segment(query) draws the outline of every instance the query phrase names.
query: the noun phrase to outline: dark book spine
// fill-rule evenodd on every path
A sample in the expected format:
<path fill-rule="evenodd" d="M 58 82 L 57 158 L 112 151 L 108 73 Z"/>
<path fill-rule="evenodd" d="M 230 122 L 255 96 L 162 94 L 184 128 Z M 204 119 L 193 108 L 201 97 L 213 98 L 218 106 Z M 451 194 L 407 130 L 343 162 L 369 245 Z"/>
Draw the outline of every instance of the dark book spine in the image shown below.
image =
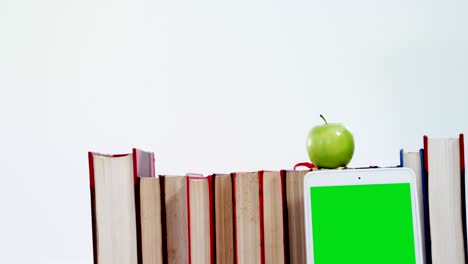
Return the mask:
<path fill-rule="evenodd" d="M 93 154 L 92 152 L 88 152 L 89 173 L 90 181 L 90 190 L 91 210 L 92 232 L 93 254 L 93 260 L 94 264 L 98 264 L 97 247 L 97 239 L 96 218 L 95 196 L 94 174 L 94 169 Z"/>
<path fill-rule="evenodd" d="M 92 188 L 90 189 L 91 199 L 91 205 L 92 225 L 92 232 L 93 252 L 93 258 L 94 264 L 98 264 L 97 247 L 97 236 L 96 231 L 97 233 L 96 226 L 96 217 L 95 198 L 95 192 L 94 188 Z"/>
<path fill-rule="evenodd" d="M 140 181 L 141 180 L 137 179 L 134 186 L 135 198 L 135 212 L 136 228 L 137 248 L 137 263 L 142 264 L 142 244 L 141 221 L 140 194 Z"/>
<path fill-rule="evenodd" d="M 288 216 L 288 212 L 286 196 L 286 172 L 287 171 L 284 170 L 280 171 L 281 183 L 282 208 L 283 212 L 283 234 L 284 256 L 285 264 L 290 262 L 289 238 L 289 229 Z"/>
<path fill-rule="evenodd" d="M 464 139 L 464 135 L 460 133 L 459 138 L 459 144 L 460 162 L 460 166 L 461 188 L 461 196 L 462 212 L 463 234 L 464 239 L 465 263 L 468 263 L 467 231 L 466 220 L 467 220 L 466 215 L 467 212 L 466 207 L 466 190 L 465 185 L 466 181 L 465 176 L 465 170 Z"/>
<path fill-rule="evenodd" d="M 233 235 L 234 245 L 233 263 L 236 263 L 236 258 L 237 254 L 236 247 L 236 230 L 235 226 L 236 222 L 235 213 L 235 206 L 234 185 L 234 178 L 232 174 L 230 175 L 231 183 L 231 193 L 232 211 L 232 215 L 233 219 L 232 223 Z M 220 264 L 222 264 L 221 262 Z"/>
<path fill-rule="evenodd" d="M 216 229 L 217 224 L 216 219 L 216 198 L 215 200 L 216 194 L 216 174 L 212 175 L 212 180 L 211 187 L 210 187 L 212 195 L 210 197 L 210 203 L 212 207 L 212 215 L 210 215 L 210 220 L 212 224 L 212 236 L 211 238 L 213 243 L 212 248 L 213 252 L 213 256 L 212 263 L 216 264 L 217 262 L 217 252 Z"/>
<path fill-rule="evenodd" d="M 161 206 L 161 212 L 162 242 L 162 256 L 163 264 L 167 264 L 168 262 L 167 235 L 166 212 L 165 193 L 165 176 L 160 176 L 160 192 L 161 198 L 160 196 Z"/>
<path fill-rule="evenodd" d="M 261 264 L 265 264 L 265 251 L 264 230 L 264 215 L 263 194 L 263 171 L 259 171 L 258 173 L 259 191 L 259 218 L 260 226 L 260 250 Z"/>
<path fill-rule="evenodd" d="M 236 200 L 236 173 L 233 173 L 231 174 L 232 178 L 232 191 L 233 211 L 233 220 L 234 248 L 234 263 L 238 264 L 238 250 L 237 231 L 237 227 Z"/>
<path fill-rule="evenodd" d="M 215 222 L 214 191 L 214 176 L 208 176 L 209 197 L 208 202 L 209 200 L 209 210 L 210 232 L 210 262 L 211 264 L 215 264 L 216 262 L 216 249 L 215 244 L 216 246 L 215 227 Z"/>
<path fill-rule="evenodd" d="M 404 167 L 404 156 L 403 158 L 404 154 L 404 150 L 402 149 L 400 149 L 399 160 L 400 158 L 400 165 L 397 167 Z"/>
<path fill-rule="evenodd" d="M 423 163 L 422 166 L 422 184 L 423 200 L 423 204 L 424 224 L 425 242 L 426 264 L 432 264 L 432 257 L 431 238 L 430 229 L 429 206 L 429 195 L 428 191 L 429 183 L 429 177 L 428 150 L 429 152 L 428 145 L 428 137 L 424 136 L 423 140 L 423 144 L 424 148 L 422 152 L 421 151 L 422 155 L 421 159 Z"/>

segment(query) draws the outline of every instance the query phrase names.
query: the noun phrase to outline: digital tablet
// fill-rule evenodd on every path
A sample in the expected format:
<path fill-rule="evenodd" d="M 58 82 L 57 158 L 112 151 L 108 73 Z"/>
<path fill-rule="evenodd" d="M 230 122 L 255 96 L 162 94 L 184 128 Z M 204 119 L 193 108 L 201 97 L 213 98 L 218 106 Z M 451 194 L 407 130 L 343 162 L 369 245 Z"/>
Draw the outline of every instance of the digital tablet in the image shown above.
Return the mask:
<path fill-rule="evenodd" d="M 420 222 L 414 173 L 408 168 L 389 168 L 387 169 L 357 169 L 335 170 L 321 170 L 308 173 L 304 180 L 304 195 L 307 263 L 312 264 L 416 264 L 423 264 L 420 228 Z"/>

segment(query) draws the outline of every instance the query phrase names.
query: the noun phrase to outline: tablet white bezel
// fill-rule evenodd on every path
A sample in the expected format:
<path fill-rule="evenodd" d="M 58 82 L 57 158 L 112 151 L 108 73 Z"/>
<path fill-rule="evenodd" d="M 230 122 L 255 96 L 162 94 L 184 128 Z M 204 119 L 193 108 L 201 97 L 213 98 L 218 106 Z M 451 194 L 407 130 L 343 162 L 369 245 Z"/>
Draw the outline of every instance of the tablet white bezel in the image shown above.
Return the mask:
<path fill-rule="evenodd" d="M 415 178 L 414 172 L 407 168 L 379 168 L 377 169 L 360 169 L 338 170 L 324 170 L 314 171 L 307 173 L 304 179 L 304 200 L 306 236 L 306 251 L 308 264 L 314 264 L 313 253 L 313 245 L 312 214 L 310 196 L 310 188 L 317 186 L 332 186 L 355 185 L 381 184 L 400 183 L 409 183 L 411 192 L 412 212 L 413 226 L 415 246 L 416 264 L 423 264 L 421 241 L 419 207 L 418 203 Z"/>

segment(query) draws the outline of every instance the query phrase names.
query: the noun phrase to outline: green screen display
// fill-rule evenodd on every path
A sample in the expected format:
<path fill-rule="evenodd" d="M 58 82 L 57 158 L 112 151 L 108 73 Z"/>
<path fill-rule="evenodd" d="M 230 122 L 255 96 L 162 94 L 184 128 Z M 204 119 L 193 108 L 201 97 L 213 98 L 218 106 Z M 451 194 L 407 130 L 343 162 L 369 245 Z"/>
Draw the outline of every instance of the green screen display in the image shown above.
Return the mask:
<path fill-rule="evenodd" d="M 399 184 L 383 184 L 340 186 L 310 187 L 310 194 L 313 219 L 312 223 L 313 233 L 314 264 L 341 264 L 345 263 L 374 264 L 412 264 L 416 263 L 412 217 L 412 211 L 410 185 L 406 183 Z"/>

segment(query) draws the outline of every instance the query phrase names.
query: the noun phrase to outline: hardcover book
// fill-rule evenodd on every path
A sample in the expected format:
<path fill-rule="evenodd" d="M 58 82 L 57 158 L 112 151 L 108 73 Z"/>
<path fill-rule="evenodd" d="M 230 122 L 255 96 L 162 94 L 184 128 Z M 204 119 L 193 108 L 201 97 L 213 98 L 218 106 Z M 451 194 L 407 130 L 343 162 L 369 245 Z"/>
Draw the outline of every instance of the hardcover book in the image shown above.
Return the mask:
<path fill-rule="evenodd" d="M 89 160 L 92 219 L 94 264 L 138 264 L 137 229 L 135 193 L 136 176 L 133 169 L 133 158 L 131 154 L 115 155 L 103 155 L 96 153 L 89 152 L 88 156 Z"/>
<path fill-rule="evenodd" d="M 281 264 L 286 264 L 286 259 L 285 250 L 288 246 L 287 227 L 285 224 L 286 218 L 286 213 L 284 208 L 285 204 L 285 189 L 284 174 L 278 171 L 259 171 L 260 182 L 262 192 L 261 199 L 263 224 L 264 258 L 264 263 Z"/>
<path fill-rule="evenodd" d="M 264 263 L 264 255 L 262 256 L 263 249 L 262 248 L 263 243 L 262 238 L 261 231 L 260 196 L 260 180 L 257 172 L 233 173 L 234 214 L 234 227 L 235 255 L 236 263 L 241 264 L 257 264 Z"/>
<path fill-rule="evenodd" d="M 424 145 L 425 171 L 427 172 L 429 216 L 431 252 L 431 259 L 433 264 L 463 264 L 467 263 L 466 243 L 466 216 L 464 158 L 464 138 L 462 133 L 458 138 L 430 138 L 424 135 Z"/>
<path fill-rule="evenodd" d="M 187 207 L 189 244 L 188 247 L 189 263 L 196 264 L 206 264 L 215 262 L 214 256 L 213 219 L 212 196 L 212 176 L 205 177 L 188 175 L 187 178 Z"/>
<path fill-rule="evenodd" d="M 233 204 L 233 184 L 231 175 L 227 174 L 214 174 L 212 177 L 213 181 L 214 191 L 213 203 L 215 219 L 214 223 L 215 229 L 215 247 L 216 263 L 230 264 L 234 264 L 234 237 Z"/>
<path fill-rule="evenodd" d="M 158 264 L 163 263 L 163 244 L 162 225 L 162 212 L 161 207 L 162 199 L 160 187 L 160 181 L 159 177 L 140 178 L 140 200 L 141 230 L 142 264 Z"/>
<path fill-rule="evenodd" d="M 426 241 L 429 237 L 429 221 L 427 197 L 427 182 L 424 167 L 424 154 L 423 149 L 417 152 L 407 152 L 402 149 L 400 151 L 400 166 L 405 167 L 412 169 L 415 174 L 416 186 L 418 197 L 419 214 L 421 221 L 420 230 L 423 253 L 423 263 L 430 263 L 425 260 L 430 258 L 430 242 Z"/>
<path fill-rule="evenodd" d="M 164 203 L 162 203 L 163 225 L 163 238 L 166 242 L 163 251 L 163 256 L 168 259 L 163 261 L 165 263 L 172 264 L 189 263 L 188 235 L 187 194 L 187 182 L 185 176 L 160 176 L 161 190 L 163 193 Z"/>
<path fill-rule="evenodd" d="M 286 204 L 289 248 L 289 263 L 294 264 L 301 264 L 306 263 L 305 219 L 304 216 L 304 195 L 303 193 L 304 177 L 310 170 L 290 170 L 281 172 L 285 174 Z"/>
<path fill-rule="evenodd" d="M 154 245 L 148 245 L 148 242 L 157 240 L 156 236 L 161 234 L 154 233 L 158 230 L 155 226 L 149 226 L 156 224 L 155 219 L 148 219 L 152 213 L 148 212 L 152 209 L 148 203 L 148 198 L 150 197 L 156 199 L 155 194 L 148 193 L 151 189 L 147 186 L 143 186 L 143 196 L 141 192 L 142 188 L 141 187 L 142 179 L 154 178 L 148 181 L 154 181 L 155 174 L 154 153 L 134 148 L 132 149 L 133 169 L 134 176 L 136 179 L 135 193 L 136 213 L 137 242 L 138 256 L 138 263 L 155 263 L 153 262 L 144 261 L 143 258 L 148 259 L 148 256 L 154 254 L 155 250 L 150 249 Z M 145 214 L 145 219 L 142 219 L 142 214 Z M 141 204 L 143 198 L 143 206 Z M 153 259 L 158 257 L 155 255 Z M 156 217 L 156 216 L 153 212 L 153 216 Z"/>

